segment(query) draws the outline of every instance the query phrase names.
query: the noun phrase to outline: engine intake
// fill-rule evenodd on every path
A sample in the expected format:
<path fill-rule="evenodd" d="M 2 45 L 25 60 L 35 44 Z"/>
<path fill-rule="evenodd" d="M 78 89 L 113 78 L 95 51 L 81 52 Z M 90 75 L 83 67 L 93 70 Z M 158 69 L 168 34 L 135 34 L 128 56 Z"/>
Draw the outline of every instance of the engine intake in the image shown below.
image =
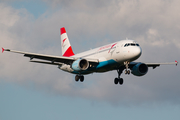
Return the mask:
<path fill-rule="evenodd" d="M 139 63 L 137 64 L 131 69 L 131 73 L 136 76 L 141 76 L 145 75 L 148 71 L 148 66 L 145 64 L 143 63 Z"/>
<path fill-rule="evenodd" d="M 79 59 L 75 61 L 74 61 L 71 66 L 72 69 L 76 71 L 80 71 L 87 70 L 89 66 L 89 62 L 85 59 Z"/>

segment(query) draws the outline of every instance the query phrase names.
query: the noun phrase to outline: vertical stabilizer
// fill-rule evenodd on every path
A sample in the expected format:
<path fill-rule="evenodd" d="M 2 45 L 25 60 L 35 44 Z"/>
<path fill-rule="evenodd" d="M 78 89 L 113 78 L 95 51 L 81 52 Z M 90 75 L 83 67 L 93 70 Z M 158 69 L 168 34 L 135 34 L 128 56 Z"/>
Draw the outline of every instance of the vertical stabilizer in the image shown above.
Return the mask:
<path fill-rule="evenodd" d="M 61 39 L 61 43 L 62 47 L 61 45 L 62 49 L 62 56 L 69 57 L 74 55 L 73 51 L 68 38 L 65 28 L 64 27 L 60 29 Z"/>

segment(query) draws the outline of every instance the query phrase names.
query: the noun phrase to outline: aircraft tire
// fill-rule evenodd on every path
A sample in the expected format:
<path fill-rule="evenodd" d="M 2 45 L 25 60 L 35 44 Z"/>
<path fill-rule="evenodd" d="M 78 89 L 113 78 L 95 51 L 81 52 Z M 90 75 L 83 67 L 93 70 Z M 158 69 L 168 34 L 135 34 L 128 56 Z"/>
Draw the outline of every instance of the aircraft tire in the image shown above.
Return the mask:
<path fill-rule="evenodd" d="M 128 72 L 129 71 L 125 70 L 125 74 L 128 74 Z"/>
<path fill-rule="evenodd" d="M 75 81 L 78 82 L 79 80 L 79 76 L 77 74 L 75 77 Z"/>
<path fill-rule="evenodd" d="M 84 76 L 80 76 L 80 81 L 83 82 L 84 80 Z"/>
<path fill-rule="evenodd" d="M 130 70 L 128 70 L 127 72 L 128 76 L 130 74 Z"/>
<path fill-rule="evenodd" d="M 114 80 L 114 84 L 118 84 L 119 80 L 120 79 L 116 78 Z"/>
<path fill-rule="evenodd" d="M 123 78 L 120 78 L 119 80 L 119 84 L 122 85 L 123 83 Z"/>

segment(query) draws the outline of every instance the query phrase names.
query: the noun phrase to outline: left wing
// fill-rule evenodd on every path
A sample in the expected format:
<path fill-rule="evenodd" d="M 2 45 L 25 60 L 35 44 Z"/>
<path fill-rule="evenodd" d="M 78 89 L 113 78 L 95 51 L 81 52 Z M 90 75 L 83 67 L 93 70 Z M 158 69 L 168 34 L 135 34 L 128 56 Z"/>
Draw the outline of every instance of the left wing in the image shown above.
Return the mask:
<path fill-rule="evenodd" d="M 177 66 L 178 62 L 176 60 L 175 62 L 163 63 L 144 63 L 149 67 L 153 67 L 153 69 L 154 69 L 159 66 L 162 65 L 172 65 L 173 64 Z"/>
<path fill-rule="evenodd" d="M 145 63 L 148 67 L 152 67 L 154 70 L 157 66 L 158 67 L 161 65 L 173 65 L 173 64 L 177 66 L 178 62 L 176 60 L 175 62 L 163 63 Z M 130 62 L 130 64 L 128 65 L 133 66 L 137 64 L 141 62 Z"/>
<path fill-rule="evenodd" d="M 29 57 L 30 58 L 30 62 L 41 63 L 45 64 L 60 65 L 64 63 L 64 64 L 68 64 L 69 65 L 74 61 L 80 58 L 70 57 L 56 56 L 41 54 L 33 53 L 18 51 L 7 49 L 2 48 L 2 52 L 6 51 L 15 53 L 24 54 L 25 57 Z M 94 63 L 98 63 L 98 60 L 94 59 L 87 59 L 89 62 Z M 31 59 L 35 59 L 34 58 L 43 60 L 47 60 L 45 61 L 34 61 Z M 48 61 L 50 62 L 47 62 Z"/>

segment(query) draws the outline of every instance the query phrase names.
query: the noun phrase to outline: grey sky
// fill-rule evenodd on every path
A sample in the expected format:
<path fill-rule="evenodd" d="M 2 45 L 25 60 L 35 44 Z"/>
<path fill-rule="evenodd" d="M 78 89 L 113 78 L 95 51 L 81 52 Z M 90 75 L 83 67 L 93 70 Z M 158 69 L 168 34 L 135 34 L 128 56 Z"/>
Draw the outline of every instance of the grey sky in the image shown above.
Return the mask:
<path fill-rule="evenodd" d="M 0 16 L 4 16 L 0 20 L 0 44 L 2 47 L 25 51 L 48 54 L 61 55 L 59 28 L 65 26 L 72 46 L 76 53 L 103 45 L 109 43 L 127 38 L 136 40 L 140 44 L 143 50 L 143 54 L 138 61 L 151 62 L 173 62 L 176 60 L 180 61 L 180 40 L 179 42 L 180 34 L 180 16 L 177 11 L 180 11 L 180 1 L 176 0 L 169 1 L 167 0 L 153 0 L 149 1 L 139 0 L 131 0 L 127 1 L 121 0 L 112 0 L 107 2 L 93 0 L 90 2 L 86 0 L 71 0 L 68 2 L 54 0 L 51 2 L 44 0 L 50 7 L 47 11 L 36 19 L 31 13 L 22 8 L 20 9 L 15 9 L 5 4 L 0 3 Z M 6 80 L 28 86 L 28 82 L 33 82 L 38 87 L 35 89 L 42 89 L 46 91 L 71 97 L 80 97 L 100 101 L 108 102 L 114 105 L 121 104 L 134 105 L 154 103 L 164 103 L 179 104 L 180 98 L 178 94 L 180 91 L 179 87 L 180 83 L 179 66 L 162 66 L 154 70 L 150 69 L 146 76 L 138 77 L 132 75 L 128 76 L 123 75 L 125 82 L 123 86 L 117 86 L 113 84 L 113 80 L 117 75 L 116 71 L 100 74 L 96 74 L 85 76 L 85 83 L 76 83 L 74 80 L 74 75 L 58 70 L 56 66 L 52 66 L 29 63 L 29 59 L 25 58 L 21 55 L 6 53 L 0 55 L 2 59 L 0 63 L 0 78 L 6 78 Z"/>

